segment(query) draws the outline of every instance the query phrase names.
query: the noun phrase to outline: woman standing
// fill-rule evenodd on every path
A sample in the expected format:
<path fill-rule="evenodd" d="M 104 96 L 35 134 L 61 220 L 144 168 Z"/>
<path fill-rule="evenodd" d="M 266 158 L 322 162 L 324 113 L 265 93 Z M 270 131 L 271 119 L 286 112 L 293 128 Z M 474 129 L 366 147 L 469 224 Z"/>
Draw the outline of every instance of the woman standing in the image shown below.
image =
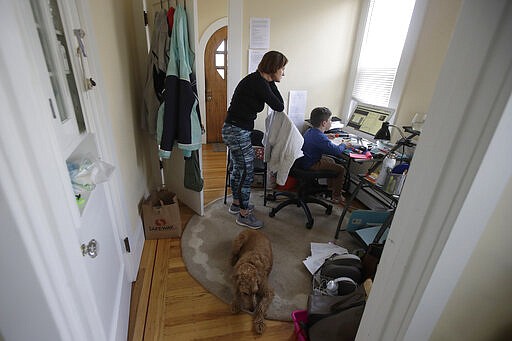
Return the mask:
<path fill-rule="evenodd" d="M 230 179 L 233 200 L 228 212 L 237 215 L 236 223 L 256 230 L 263 226 L 263 222 L 255 217 L 253 213 L 254 206 L 249 204 L 251 185 L 253 181 L 253 170 L 254 152 L 251 142 L 251 134 L 257 114 L 263 110 L 266 102 L 272 110 L 279 111 L 284 111 L 284 101 L 276 86 L 275 82 L 280 82 L 284 74 L 285 67 L 288 61 L 282 53 L 275 51 L 269 51 L 263 57 L 256 71 L 248 75 L 239 82 L 233 94 L 222 131 L 223 140 L 230 150 L 231 159 L 233 170 Z"/>

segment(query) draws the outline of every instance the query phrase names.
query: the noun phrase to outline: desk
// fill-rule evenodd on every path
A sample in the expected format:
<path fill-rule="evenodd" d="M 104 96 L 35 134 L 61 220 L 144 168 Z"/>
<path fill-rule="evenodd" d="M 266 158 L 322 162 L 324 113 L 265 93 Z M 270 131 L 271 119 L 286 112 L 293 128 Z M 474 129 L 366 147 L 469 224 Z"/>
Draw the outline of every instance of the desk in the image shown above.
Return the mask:
<path fill-rule="evenodd" d="M 347 149 L 343 152 L 341 159 L 345 161 L 347 171 L 345 177 L 344 187 L 343 189 L 348 192 L 350 190 L 351 178 L 353 173 L 357 174 L 362 172 L 367 169 L 359 169 L 355 170 L 356 172 L 353 171 L 354 165 L 368 165 L 368 168 L 371 167 L 374 163 L 379 161 L 385 156 L 385 152 L 381 151 L 382 150 L 376 148 L 375 144 L 368 140 L 356 137 L 346 138 L 337 137 L 331 141 L 337 145 L 344 143 L 351 142 L 349 143 L 360 145 L 364 147 L 372 153 L 372 159 L 359 159 L 351 157 L 350 158 L 350 154 L 355 152 Z"/>
<path fill-rule="evenodd" d="M 345 165 L 346 171 L 345 180 L 343 188 L 346 192 L 352 192 L 356 189 L 359 182 L 358 174 L 365 174 L 372 168 L 379 165 L 390 150 L 397 147 L 395 145 L 387 144 L 383 146 L 384 149 L 377 148 L 377 145 L 367 140 L 358 138 L 351 138 L 350 142 L 354 143 L 357 139 L 357 143 L 366 147 L 372 154 L 372 159 L 360 159 L 350 157 L 350 151 L 346 149 L 340 158 Z M 389 203 L 385 195 L 371 187 L 367 187 L 365 186 L 363 191 L 359 191 L 357 199 L 371 209 L 383 209 L 387 208 Z M 349 139 L 335 138 L 332 143 L 339 144 L 349 141 Z M 409 158 L 398 152 L 398 159 L 404 161 L 409 161 Z"/>
<path fill-rule="evenodd" d="M 371 188 L 379 196 L 379 200 L 389 208 L 390 208 L 394 211 L 398 203 L 399 197 L 398 195 L 394 195 L 386 192 L 381 187 L 377 185 L 364 174 L 358 174 L 358 183 L 356 189 L 352 193 L 350 197 L 346 202 L 343 210 L 340 216 L 337 227 L 335 235 L 335 239 L 338 239 L 341 226 L 350 206 L 352 202 L 356 197 L 359 191 L 366 188 Z M 385 231 L 379 231 L 378 235 L 380 236 Z"/>
<path fill-rule="evenodd" d="M 399 199 L 398 195 L 391 194 L 386 192 L 367 177 L 367 174 L 371 173 L 379 166 L 381 159 L 378 159 L 369 169 L 366 173 L 359 173 L 357 177 L 358 183 L 350 198 L 346 204 L 338 222 L 337 229 L 335 235 L 335 239 L 338 239 L 340 228 L 347 211 L 351 203 L 356 197 L 360 190 L 367 188 L 377 195 L 375 197 L 380 197 L 379 201 L 386 204 L 387 207 L 392 209 L 393 214 Z M 415 147 L 415 143 L 411 140 L 415 137 L 420 135 L 419 131 L 414 130 L 410 127 L 403 127 L 406 132 L 410 135 L 407 137 L 403 136 L 389 152 L 392 153 L 401 147 Z M 375 238 L 378 241 L 382 235 L 389 226 L 391 222 L 391 219 L 387 223 L 382 225 Z"/>

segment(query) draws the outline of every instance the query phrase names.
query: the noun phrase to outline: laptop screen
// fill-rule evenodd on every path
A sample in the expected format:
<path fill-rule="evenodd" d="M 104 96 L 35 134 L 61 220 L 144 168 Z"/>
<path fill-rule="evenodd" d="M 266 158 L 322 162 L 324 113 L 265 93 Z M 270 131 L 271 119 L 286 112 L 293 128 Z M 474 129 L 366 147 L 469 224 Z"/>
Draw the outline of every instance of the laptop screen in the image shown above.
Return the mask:
<path fill-rule="evenodd" d="M 374 136 L 381 127 L 383 122 L 387 122 L 390 118 L 394 112 L 394 109 L 369 105 L 368 104 L 358 103 L 355 108 L 347 124 L 347 126 L 364 133 Z"/>

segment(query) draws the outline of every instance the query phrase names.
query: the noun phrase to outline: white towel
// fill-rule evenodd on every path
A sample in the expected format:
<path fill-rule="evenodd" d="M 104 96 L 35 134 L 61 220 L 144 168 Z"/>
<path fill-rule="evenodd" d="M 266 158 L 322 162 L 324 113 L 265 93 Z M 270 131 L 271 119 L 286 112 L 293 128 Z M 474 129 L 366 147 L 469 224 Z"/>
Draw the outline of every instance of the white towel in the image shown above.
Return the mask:
<path fill-rule="evenodd" d="M 265 160 L 267 163 L 267 169 L 272 172 L 277 173 L 276 182 L 279 185 L 285 185 L 289 172 L 295 160 L 303 156 L 302 148 L 303 142 L 303 138 L 298 129 L 284 112 L 274 112 L 267 117 L 265 122 L 266 132 L 264 141 L 265 149 Z"/>

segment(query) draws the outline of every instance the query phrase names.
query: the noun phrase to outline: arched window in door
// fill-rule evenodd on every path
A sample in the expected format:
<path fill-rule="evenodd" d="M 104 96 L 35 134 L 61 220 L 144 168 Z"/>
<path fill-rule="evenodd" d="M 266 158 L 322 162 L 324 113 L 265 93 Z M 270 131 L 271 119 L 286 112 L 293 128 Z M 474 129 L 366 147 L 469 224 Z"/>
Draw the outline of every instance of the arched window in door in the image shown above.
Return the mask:
<path fill-rule="evenodd" d="M 227 72 L 227 45 L 225 40 L 223 40 L 219 45 L 216 50 L 215 55 L 215 66 L 217 71 L 224 80 Z"/>

